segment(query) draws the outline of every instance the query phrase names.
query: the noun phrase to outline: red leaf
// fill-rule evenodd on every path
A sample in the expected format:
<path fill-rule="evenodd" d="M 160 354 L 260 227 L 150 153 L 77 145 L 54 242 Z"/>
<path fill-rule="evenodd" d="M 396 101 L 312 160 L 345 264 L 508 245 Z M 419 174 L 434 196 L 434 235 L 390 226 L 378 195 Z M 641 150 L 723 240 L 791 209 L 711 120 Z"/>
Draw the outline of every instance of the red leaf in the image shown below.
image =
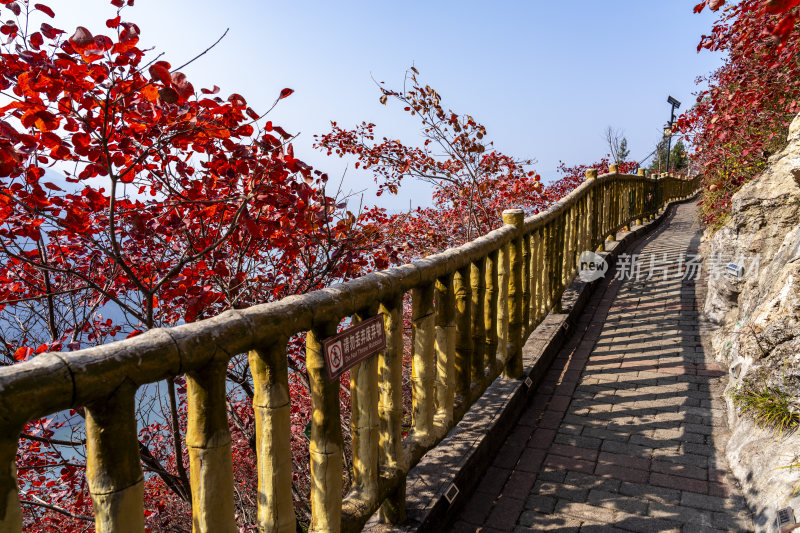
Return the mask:
<path fill-rule="evenodd" d="M 260 229 L 258 225 L 249 217 L 244 217 L 242 223 L 246 229 L 248 233 L 254 237 L 259 238 L 262 234 Z"/>
<path fill-rule="evenodd" d="M 35 351 L 31 348 L 25 347 L 19 347 L 14 353 L 14 360 L 21 361 L 27 359 Z"/>
<path fill-rule="evenodd" d="M 243 108 L 247 105 L 246 101 L 243 96 L 236 93 L 229 95 L 228 101 L 236 108 L 239 109 Z"/>
<path fill-rule="evenodd" d="M 159 98 L 164 102 L 168 104 L 175 104 L 179 100 L 179 96 L 177 92 L 173 89 L 169 87 L 165 87 L 158 90 Z"/>
<path fill-rule="evenodd" d="M 120 22 L 120 24 L 123 28 L 123 30 L 120 34 L 120 43 L 125 43 L 130 46 L 133 46 L 138 41 L 138 37 L 140 32 L 138 26 L 135 24 L 127 22 Z"/>
<path fill-rule="evenodd" d="M 41 4 L 36 3 L 33 7 L 38 10 L 41 11 L 47 15 L 51 18 L 55 17 L 54 16 L 54 13 L 51 8 L 42 4 Z"/>
<path fill-rule="evenodd" d="M 798 17 L 796 14 L 790 14 L 783 17 L 773 31 L 774 35 L 778 37 L 782 43 L 786 42 L 792 33 L 794 29 L 795 23 Z"/>
<path fill-rule="evenodd" d="M 121 18 L 118 14 L 118 16 L 112 19 L 108 19 L 106 22 L 106 26 L 109 28 L 116 28 L 120 25 L 121 19 Z"/>
<path fill-rule="evenodd" d="M 283 139 L 286 139 L 291 138 L 291 135 L 286 132 L 282 127 L 277 126 L 273 126 L 273 130 L 280 134 Z"/>
<path fill-rule="evenodd" d="M 287 97 L 291 95 L 294 91 L 294 90 L 289 88 L 285 88 L 281 90 L 279 97 L 279 99 L 282 99 Z"/>
<path fill-rule="evenodd" d="M 22 123 L 27 129 L 35 125 L 40 131 L 45 132 L 51 131 L 57 128 L 61 120 L 53 114 L 47 111 L 40 110 L 33 112 L 28 112 L 20 118 Z"/>
<path fill-rule="evenodd" d="M 239 127 L 234 133 L 237 135 L 243 136 L 247 137 L 253 134 L 254 130 L 253 126 L 249 125 L 250 124 L 246 124 L 244 125 Z"/>
<path fill-rule="evenodd" d="M 10 39 L 17 35 L 18 29 L 17 25 L 11 21 L 8 21 L 0 27 L 0 32 L 4 35 L 8 35 Z"/>
<path fill-rule="evenodd" d="M 170 72 L 169 73 L 170 64 L 164 61 L 160 61 L 148 67 L 149 73 L 152 78 L 160 81 L 169 87 L 172 83 L 172 78 Z"/>
<path fill-rule="evenodd" d="M 20 161 L 20 156 L 16 151 L 11 144 L 6 141 L 0 141 L 0 177 L 6 177 L 12 174 L 16 169 L 17 171 Z"/>
<path fill-rule="evenodd" d="M 38 50 L 41 46 L 43 43 L 43 38 L 41 34 L 42 33 L 36 32 L 30 36 L 30 42 L 33 47 Z"/>
<path fill-rule="evenodd" d="M 121 8 L 124 6 L 124 0 L 111 0 L 110 4 L 116 7 Z"/>
<path fill-rule="evenodd" d="M 185 75 L 179 72 L 171 74 L 171 79 L 173 86 L 176 90 L 181 98 L 186 99 L 194 94 L 194 89 L 191 83 L 188 82 Z"/>
<path fill-rule="evenodd" d="M 40 167 L 34 166 L 32 165 L 27 168 L 26 175 L 26 180 L 29 184 L 38 183 L 38 181 L 44 174 L 44 170 Z"/>
<path fill-rule="evenodd" d="M 246 112 L 250 118 L 252 118 L 254 120 L 258 120 L 259 116 L 252 108 L 248 107 L 247 106 Z"/>
<path fill-rule="evenodd" d="M 94 38 L 90 31 L 84 27 L 80 26 L 76 30 L 74 34 L 69 38 L 70 43 L 78 50 L 82 49 L 86 47 L 94 44 Z"/>
<path fill-rule="evenodd" d="M 765 8 L 768 13 L 773 14 L 777 14 L 785 12 L 796 7 L 800 4 L 800 0 L 769 0 Z"/>
<path fill-rule="evenodd" d="M 220 90 L 221 89 L 217 86 L 215 84 L 212 90 L 211 90 L 203 88 L 201 91 L 204 94 L 217 94 Z"/>
<path fill-rule="evenodd" d="M 695 6 L 693 11 L 694 13 L 698 13 L 702 12 L 706 5 L 706 4 L 705 0 L 704 1 L 696 5 Z"/>
<path fill-rule="evenodd" d="M 40 28 L 45 37 L 52 39 L 56 37 L 60 34 L 65 33 L 64 31 L 53 27 L 46 23 L 42 23 Z"/>

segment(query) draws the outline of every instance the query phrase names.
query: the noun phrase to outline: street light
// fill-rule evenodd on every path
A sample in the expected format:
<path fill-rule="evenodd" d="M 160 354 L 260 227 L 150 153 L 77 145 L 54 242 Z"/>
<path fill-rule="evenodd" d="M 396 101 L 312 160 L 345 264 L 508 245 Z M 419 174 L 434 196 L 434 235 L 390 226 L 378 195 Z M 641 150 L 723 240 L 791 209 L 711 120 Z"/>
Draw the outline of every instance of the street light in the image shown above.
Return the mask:
<path fill-rule="evenodd" d="M 668 143 L 666 161 L 666 169 L 669 173 L 669 163 L 671 147 L 672 128 L 674 121 L 675 110 L 680 108 L 681 103 L 678 100 L 671 96 L 668 96 L 667 102 L 671 105 L 671 117 L 667 128 L 664 129 L 664 133 L 665 137 L 668 137 Z"/>

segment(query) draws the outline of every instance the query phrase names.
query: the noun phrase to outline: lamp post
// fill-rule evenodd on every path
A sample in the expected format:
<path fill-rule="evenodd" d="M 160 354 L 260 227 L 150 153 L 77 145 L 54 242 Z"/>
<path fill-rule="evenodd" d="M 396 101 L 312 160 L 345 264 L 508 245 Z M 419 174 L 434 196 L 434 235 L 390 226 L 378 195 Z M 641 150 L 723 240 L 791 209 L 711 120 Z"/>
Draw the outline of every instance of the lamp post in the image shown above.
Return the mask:
<path fill-rule="evenodd" d="M 668 126 L 664 131 L 665 137 L 668 137 L 668 142 L 666 158 L 666 171 L 669 172 L 669 163 L 671 147 L 672 127 L 673 126 L 675 110 L 680 108 L 681 103 L 671 96 L 668 96 L 667 102 L 671 104 L 671 117 L 669 121 Z"/>

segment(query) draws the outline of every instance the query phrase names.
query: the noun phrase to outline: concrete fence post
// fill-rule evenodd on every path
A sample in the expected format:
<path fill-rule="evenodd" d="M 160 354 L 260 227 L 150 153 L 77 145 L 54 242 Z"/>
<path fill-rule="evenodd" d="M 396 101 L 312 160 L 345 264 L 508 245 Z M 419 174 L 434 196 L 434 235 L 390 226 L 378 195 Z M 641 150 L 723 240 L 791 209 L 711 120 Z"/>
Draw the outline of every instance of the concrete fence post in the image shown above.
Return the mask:
<path fill-rule="evenodd" d="M 517 229 L 517 233 L 508 246 L 509 254 L 508 299 L 507 303 L 509 320 L 508 337 L 509 354 L 505 370 L 506 377 L 518 379 L 522 376 L 522 331 L 523 325 L 522 306 L 523 302 L 522 279 L 523 268 L 522 237 L 524 218 L 524 212 L 520 209 L 509 209 L 502 212 L 503 222 L 507 225 L 514 225 Z"/>

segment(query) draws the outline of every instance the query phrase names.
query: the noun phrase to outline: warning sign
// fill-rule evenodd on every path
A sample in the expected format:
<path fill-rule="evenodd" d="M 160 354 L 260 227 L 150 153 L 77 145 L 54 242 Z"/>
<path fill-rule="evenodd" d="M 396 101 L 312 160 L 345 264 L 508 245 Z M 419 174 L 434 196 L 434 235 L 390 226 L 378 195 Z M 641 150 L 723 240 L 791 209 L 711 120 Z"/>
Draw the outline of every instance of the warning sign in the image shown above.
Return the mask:
<path fill-rule="evenodd" d="M 323 340 L 323 346 L 328 374 L 331 380 L 335 379 L 358 363 L 385 349 L 386 345 L 383 316 L 381 313 L 347 329 L 336 335 Z"/>

